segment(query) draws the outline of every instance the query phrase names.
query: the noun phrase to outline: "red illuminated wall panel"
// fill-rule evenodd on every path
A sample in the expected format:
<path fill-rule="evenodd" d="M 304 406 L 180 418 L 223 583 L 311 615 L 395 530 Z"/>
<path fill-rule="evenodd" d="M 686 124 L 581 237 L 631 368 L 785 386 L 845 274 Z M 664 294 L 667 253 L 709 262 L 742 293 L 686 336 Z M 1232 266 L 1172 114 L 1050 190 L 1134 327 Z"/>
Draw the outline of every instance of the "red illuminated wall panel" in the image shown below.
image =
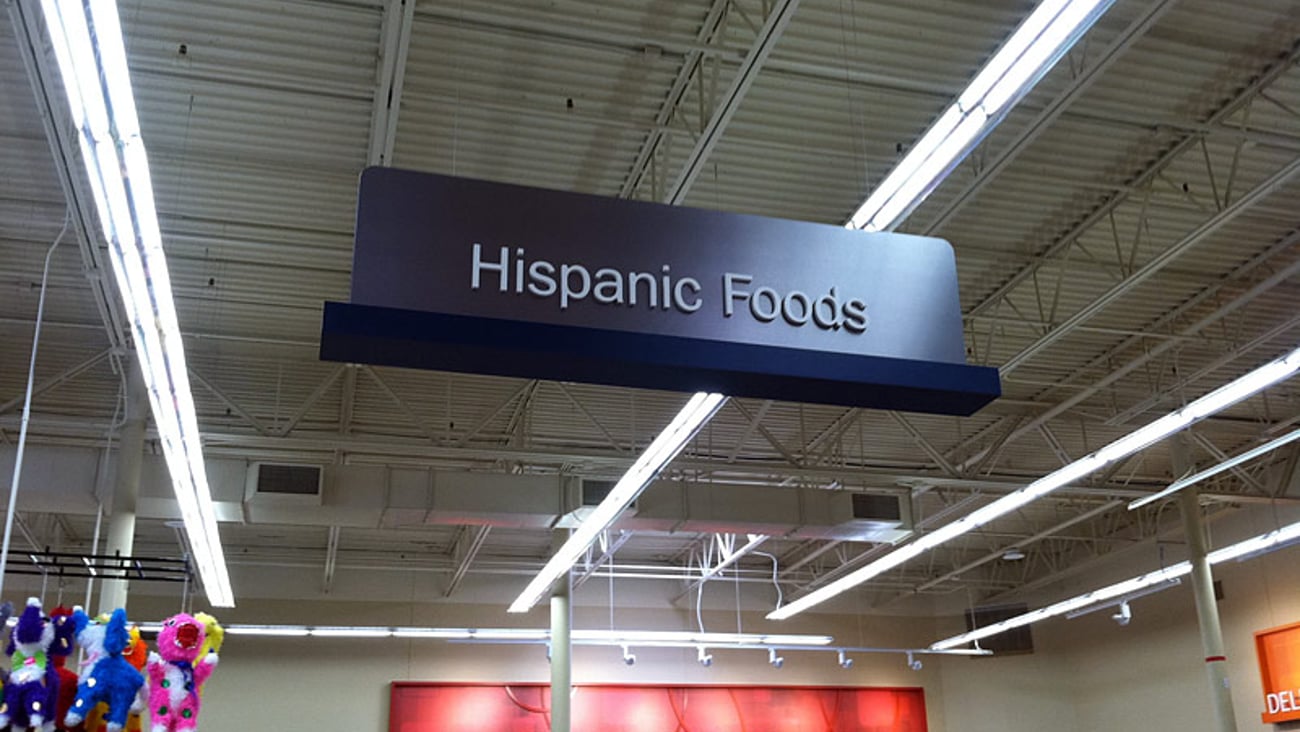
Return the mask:
<path fill-rule="evenodd" d="M 927 732 L 923 691 L 918 688 L 760 687 L 687 686 L 594 686 L 578 686 L 573 698 L 572 727 L 575 732 Z M 496 685 L 393 682 L 389 732 L 546 732 L 549 728 L 549 689 L 543 685 Z"/>

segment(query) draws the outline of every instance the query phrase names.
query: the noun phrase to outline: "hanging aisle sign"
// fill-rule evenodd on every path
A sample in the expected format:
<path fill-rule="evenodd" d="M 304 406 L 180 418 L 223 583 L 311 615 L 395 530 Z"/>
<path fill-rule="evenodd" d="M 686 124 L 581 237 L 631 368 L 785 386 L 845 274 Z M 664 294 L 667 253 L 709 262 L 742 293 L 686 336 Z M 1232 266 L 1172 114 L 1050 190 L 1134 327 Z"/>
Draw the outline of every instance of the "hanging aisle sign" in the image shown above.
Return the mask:
<path fill-rule="evenodd" d="M 599 197 L 376 167 L 366 170 L 361 178 L 350 303 L 325 303 L 321 356 L 327 360 L 687 391 L 952 414 L 970 414 L 1000 394 L 997 370 L 966 365 L 955 266 L 951 245 L 940 239 L 884 233 L 870 234 L 834 226 Z"/>

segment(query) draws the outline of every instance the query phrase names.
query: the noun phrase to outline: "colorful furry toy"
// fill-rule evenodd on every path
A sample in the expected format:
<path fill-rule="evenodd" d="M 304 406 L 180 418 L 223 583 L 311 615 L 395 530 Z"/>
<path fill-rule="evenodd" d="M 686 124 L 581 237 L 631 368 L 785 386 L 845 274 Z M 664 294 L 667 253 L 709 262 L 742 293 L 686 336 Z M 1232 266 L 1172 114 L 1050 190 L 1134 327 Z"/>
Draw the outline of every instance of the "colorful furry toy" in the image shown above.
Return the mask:
<path fill-rule="evenodd" d="M 211 651 L 200 657 L 206 638 L 206 630 L 203 623 L 192 616 L 182 613 L 165 620 L 157 639 L 158 652 L 150 654 L 148 664 L 150 687 L 149 707 L 152 721 L 152 732 L 188 732 L 196 729 L 200 703 L 199 691 L 218 663 L 217 653 Z"/>
<path fill-rule="evenodd" d="M 51 621 L 55 624 L 55 641 L 51 646 L 49 654 L 55 671 L 59 677 L 54 719 L 55 729 L 65 732 L 81 728 L 68 726 L 62 721 L 75 700 L 78 681 L 78 674 L 66 667 L 66 662 L 73 649 L 76 627 L 72 619 L 73 609 L 60 605 L 50 612 Z"/>
<path fill-rule="evenodd" d="M 106 625 L 93 622 L 81 609 L 74 611 L 78 642 L 91 654 L 98 657 L 78 686 L 76 699 L 64 722 L 69 725 L 80 724 L 88 712 L 102 701 L 109 706 L 105 716 L 108 732 L 118 732 L 124 728 L 130 711 L 138 702 L 138 693 L 145 679 L 123 656 L 130 643 L 125 611 L 120 608 L 114 611 Z"/>
<path fill-rule="evenodd" d="M 4 602 L 0 607 L 0 629 L 7 629 L 9 620 L 13 617 L 14 611 L 12 603 L 8 602 Z M 6 668 L 0 668 L 0 690 L 2 690 L 4 682 L 7 682 L 9 675 L 9 670 Z"/>
<path fill-rule="evenodd" d="M 49 651 L 55 639 L 55 625 L 43 616 L 39 599 L 33 597 L 29 599 L 12 633 L 6 651 L 13 659 L 9 681 L 4 688 L 4 706 L 0 711 L 0 727 L 9 723 L 13 732 L 24 732 L 29 728 L 53 730 L 52 716 L 57 699 L 58 674 L 49 660 Z"/>
<path fill-rule="evenodd" d="M 122 655 L 132 667 L 144 673 L 148 656 L 147 644 L 142 639 L 138 626 L 132 624 L 129 629 L 130 643 Z M 142 732 L 141 712 L 147 709 L 148 701 L 148 684 L 143 684 L 140 689 L 137 703 L 132 706 L 132 710 L 127 719 L 126 732 Z M 105 716 L 108 711 L 108 704 L 100 703 L 93 709 L 84 722 L 78 729 L 87 732 L 108 732 L 108 723 Z"/>
<path fill-rule="evenodd" d="M 200 651 L 199 657 L 203 658 L 210 652 L 220 654 L 224 639 L 224 629 L 213 615 L 199 611 L 193 617 L 204 625 L 205 633 L 205 639 Z"/>

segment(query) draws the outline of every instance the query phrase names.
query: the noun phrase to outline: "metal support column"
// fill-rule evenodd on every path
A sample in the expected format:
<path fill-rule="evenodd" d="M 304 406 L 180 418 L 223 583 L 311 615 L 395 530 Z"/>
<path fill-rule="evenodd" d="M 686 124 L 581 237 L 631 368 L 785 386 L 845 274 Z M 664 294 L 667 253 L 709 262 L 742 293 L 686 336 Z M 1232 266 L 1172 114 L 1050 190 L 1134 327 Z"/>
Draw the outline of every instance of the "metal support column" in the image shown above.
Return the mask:
<path fill-rule="evenodd" d="M 551 732 L 570 732 L 572 683 L 571 674 L 571 620 L 570 597 L 571 575 L 567 573 L 557 584 L 550 601 L 551 618 L 550 643 L 551 690 Z"/>
<path fill-rule="evenodd" d="M 1194 594 L 1215 722 L 1213 728 L 1219 732 L 1237 732 L 1227 670 L 1226 658 L 1219 616 L 1213 586 L 1213 578 L 1207 556 L 1207 542 L 1196 489 L 1192 487 L 1181 492 L 1179 498 L 1190 562 L 1192 567 L 1191 584 Z M 1177 435 L 1171 445 L 1171 459 L 1175 475 L 1183 475 L 1190 466 L 1187 456 L 1187 447 L 1184 435 Z"/>
<path fill-rule="evenodd" d="M 150 408 L 138 359 L 133 355 L 129 362 L 126 386 L 125 420 L 121 429 L 116 469 L 111 500 L 104 502 L 111 507 L 107 524 L 105 554 L 120 553 L 123 557 L 132 555 L 136 518 L 136 506 L 140 480 L 145 434 Z M 128 579 L 105 579 L 102 584 L 98 612 L 105 613 L 126 605 L 128 589 Z"/>

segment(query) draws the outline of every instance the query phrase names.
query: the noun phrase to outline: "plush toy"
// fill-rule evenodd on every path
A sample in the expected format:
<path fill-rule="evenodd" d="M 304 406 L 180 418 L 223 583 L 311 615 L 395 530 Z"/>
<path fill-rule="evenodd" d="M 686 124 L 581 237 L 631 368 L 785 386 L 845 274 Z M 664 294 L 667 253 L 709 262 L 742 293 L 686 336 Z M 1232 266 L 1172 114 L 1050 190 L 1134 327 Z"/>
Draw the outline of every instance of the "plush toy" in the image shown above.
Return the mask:
<path fill-rule="evenodd" d="M 64 723 L 64 718 L 71 707 L 76 695 L 78 674 L 66 667 L 66 662 L 73 649 L 76 627 L 72 619 L 73 609 L 61 605 L 51 610 L 50 617 L 55 626 L 55 639 L 51 646 L 49 654 L 52 665 L 59 678 L 54 719 L 55 729 L 65 732 L 72 730 L 81 730 L 76 726 L 70 727 Z"/>
<path fill-rule="evenodd" d="M 147 644 L 142 640 L 139 627 L 133 624 L 129 629 L 130 643 L 122 655 L 131 666 L 143 674 L 146 666 L 148 655 Z M 148 707 L 148 685 L 143 683 L 138 693 L 136 703 L 132 705 L 132 710 L 127 719 L 126 732 L 142 732 L 142 722 L 140 713 Z M 108 704 L 101 703 L 96 705 L 79 729 L 85 732 L 108 732 L 108 722 L 105 717 L 108 711 Z"/>
<path fill-rule="evenodd" d="M 76 611 L 73 616 L 78 629 L 77 640 L 88 650 L 93 648 L 99 652 L 97 660 L 78 686 L 76 699 L 65 720 L 70 726 L 82 722 L 88 712 L 102 701 L 109 707 L 105 715 L 108 732 L 118 732 L 125 727 L 128 714 L 138 701 L 138 694 L 145 678 L 122 657 L 130 642 L 125 610 L 119 608 L 113 612 L 107 624 L 93 623 L 84 612 Z"/>
<path fill-rule="evenodd" d="M 0 606 L 0 629 L 7 629 L 9 620 L 11 619 L 14 613 L 13 603 L 5 602 Z M 9 675 L 9 669 L 0 667 L 0 691 L 2 691 L 4 683 L 7 682 Z"/>
<path fill-rule="evenodd" d="M 224 630 L 215 617 L 207 613 L 199 612 L 193 616 L 196 620 L 203 624 L 205 631 L 205 639 L 200 651 L 199 658 L 205 658 L 209 652 L 220 654 L 224 639 Z"/>
<path fill-rule="evenodd" d="M 152 721 L 152 732 L 188 732 L 196 729 L 200 703 L 199 691 L 218 663 L 217 653 L 211 651 L 200 657 L 206 638 L 206 630 L 203 623 L 190 615 L 182 613 L 165 620 L 157 638 L 157 652 L 150 654 L 148 664 L 150 687 L 149 707 Z"/>
<path fill-rule="evenodd" d="M 29 728 L 53 730 L 52 718 L 57 698 L 58 675 L 49 661 L 49 651 L 55 639 L 55 626 L 43 615 L 39 599 L 33 597 L 29 599 L 12 633 L 6 651 L 12 658 L 12 668 L 9 680 L 4 689 L 4 707 L 0 711 L 0 727 L 9 723 L 13 732 L 24 732 Z"/>

